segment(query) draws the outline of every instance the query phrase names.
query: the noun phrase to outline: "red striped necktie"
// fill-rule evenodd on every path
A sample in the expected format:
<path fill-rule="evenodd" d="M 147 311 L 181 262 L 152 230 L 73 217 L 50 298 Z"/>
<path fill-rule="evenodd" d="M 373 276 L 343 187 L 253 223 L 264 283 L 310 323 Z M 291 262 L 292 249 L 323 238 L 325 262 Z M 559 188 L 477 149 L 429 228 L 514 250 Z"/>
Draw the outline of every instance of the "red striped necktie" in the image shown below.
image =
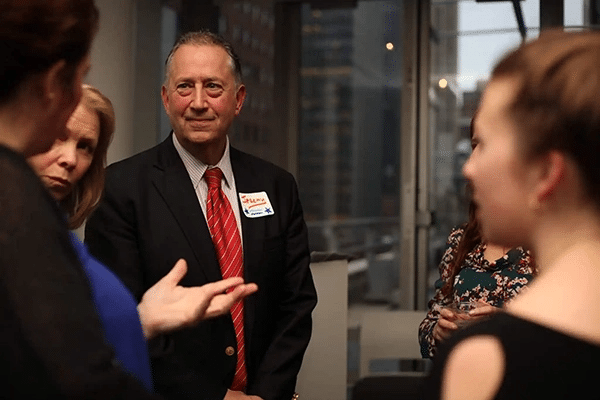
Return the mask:
<path fill-rule="evenodd" d="M 243 258 L 241 240 L 233 210 L 227 198 L 221 189 L 222 171 L 218 168 L 206 169 L 204 177 L 208 185 L 207 208 L 207 222 L 218 259 L 223 278 L 243 276 Z M 244 391 L 247 383 L 247 376 L 245 362 L 244 327 L 243 301 L 239 301 L 232 306 L 231 313 L 236 335 L 237 345 L 237 361 L 235 374 L 230 390 Z"/>

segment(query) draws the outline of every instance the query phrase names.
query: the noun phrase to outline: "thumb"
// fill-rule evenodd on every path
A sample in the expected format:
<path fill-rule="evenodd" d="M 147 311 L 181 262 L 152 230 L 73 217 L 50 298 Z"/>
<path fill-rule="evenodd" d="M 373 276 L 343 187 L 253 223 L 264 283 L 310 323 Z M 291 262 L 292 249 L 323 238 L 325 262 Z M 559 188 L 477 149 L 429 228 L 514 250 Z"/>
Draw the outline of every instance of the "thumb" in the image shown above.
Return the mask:
<path fill-rule="evenodd" d="M 169 273 L 162 278 L 159 282 L 163 282 L 172 286 L 176 286 L 187 273 L 187 262 L 183 259 L 179 259 Z"/>

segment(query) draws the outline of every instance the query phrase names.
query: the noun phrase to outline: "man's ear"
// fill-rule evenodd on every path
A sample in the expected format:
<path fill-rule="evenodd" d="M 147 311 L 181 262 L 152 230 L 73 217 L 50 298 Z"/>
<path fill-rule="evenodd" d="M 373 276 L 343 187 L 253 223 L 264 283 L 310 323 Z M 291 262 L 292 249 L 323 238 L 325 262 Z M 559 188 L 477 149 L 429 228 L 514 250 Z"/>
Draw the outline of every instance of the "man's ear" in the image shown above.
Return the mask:
<path fill-rule="evenodd" d="M 551 151 L 540 160 L 538 181 L 535 192 L 536 200 L 540 203 L 546 200 L 555 193 L 566 172 L 566 162 L 565 155 L 557 151 Z"/>
<path fill-rule="evenodd" d="M 55 63 L 41 75 L 41 92 L 43 100 L 49 110 L 53 111 L 61 104 L 62 96 L 64 96 L 65 87 L 63 78 L 64 74 L 64 69 L 66 68 L 66 64 L 65 60 L 60 60 Z"/>
<path fill-rule="evenodd" d="M 246 95 L 246 90 L 245 85 L 241 84 L 238 89 L 236 93 L 236 106 L 235 115 L 239 115 L 240 112 L 244 103 Z"/>

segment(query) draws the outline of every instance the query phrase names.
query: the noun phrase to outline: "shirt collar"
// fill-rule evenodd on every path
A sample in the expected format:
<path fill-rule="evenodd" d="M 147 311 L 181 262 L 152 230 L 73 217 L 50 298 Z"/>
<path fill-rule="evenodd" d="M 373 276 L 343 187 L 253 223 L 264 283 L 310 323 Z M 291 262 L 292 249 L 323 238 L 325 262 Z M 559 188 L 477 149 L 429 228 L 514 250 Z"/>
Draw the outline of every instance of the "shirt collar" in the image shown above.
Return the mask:
<path fill-rule="evenodd" d="M 205 171 L 210 167 L 218 167 L 222 170 L 225 183 L 228 187 L 232 187 L 234 180 L 230 157 L 230 145 L 228 137 L 226 135 L 226 147 L 223 155 L 217 164 L 213 166 L 204 163 L 195 157 L 180 144 L 175 134 L 172 135 L 174 145 L 183 162 L 186 169 L 193 183 L 194 189 L 202 182 Z"/>

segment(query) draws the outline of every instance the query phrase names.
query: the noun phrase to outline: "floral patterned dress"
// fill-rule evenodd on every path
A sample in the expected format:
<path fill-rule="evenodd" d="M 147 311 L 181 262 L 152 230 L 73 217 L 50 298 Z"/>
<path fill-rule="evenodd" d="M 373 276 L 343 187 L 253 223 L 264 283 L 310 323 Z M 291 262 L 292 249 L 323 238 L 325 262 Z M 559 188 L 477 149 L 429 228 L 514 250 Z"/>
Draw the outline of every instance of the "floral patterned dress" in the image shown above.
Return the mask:
<path fill-rule="evenodd" d="M 448 239 L 447 246 L 439 266 L 440 277 L 435 284 L 436 291 L 434 297 L 429 303 L 429 311 L 419 327 L 419 340 L 422 357 L 427 358 L 434 357 L 436 345 L 433 335 L 433 330 L 439 318 L 441 308 L 447 307 L 454 302 L 467 301 L 482 301 L 497 307 L 501 307 L 523 289 L 533 278 L 533 267 L 530 253 L 520 248 L 512 249 L 501 258 L 493 262 L 488 262 L 484 257 L 485 244 L 479 244 L 472 251 L 468 253 L 461 269 L 454 279 L 454 289 L 450 298 L 445 298 L 441 292 L 442 287 L 451 277 L 451 263 L 455 256 L 457 248 L 463 234 L 463 228 L 457 228 L 452 231 Z"/>

